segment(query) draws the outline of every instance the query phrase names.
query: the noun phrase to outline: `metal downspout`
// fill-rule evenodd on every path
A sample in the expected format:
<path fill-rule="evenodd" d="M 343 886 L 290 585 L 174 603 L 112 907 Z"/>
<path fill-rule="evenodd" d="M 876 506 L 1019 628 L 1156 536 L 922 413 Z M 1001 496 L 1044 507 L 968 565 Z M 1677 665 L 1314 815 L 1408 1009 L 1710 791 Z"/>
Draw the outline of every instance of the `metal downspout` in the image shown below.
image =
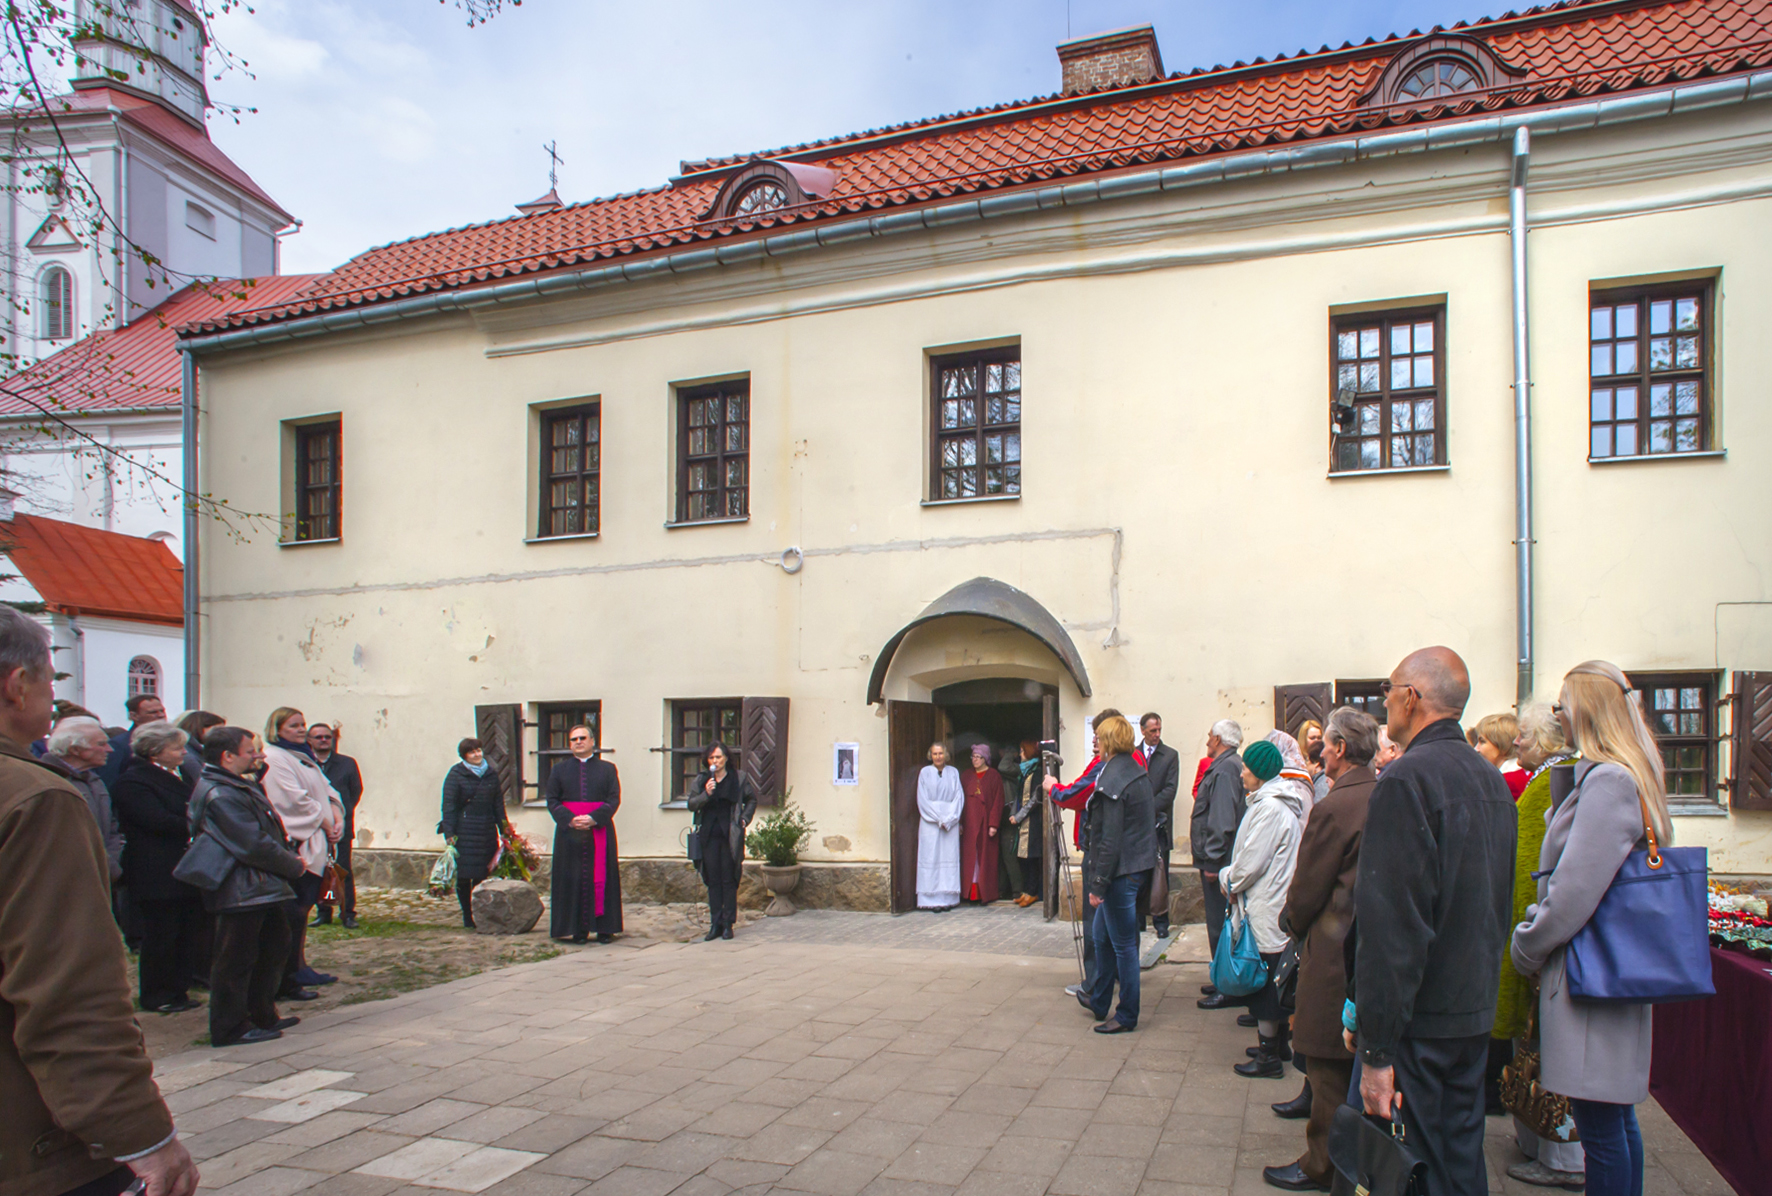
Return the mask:
<path fill-rule="evenodd" d="M 1522 706 L 1531 700 L 1534 688 L 1534 635 L 1531 436 L 1527 234 L 1527 182 L 1530 148 L 1530 130 L 1523 126 L 1517 129 L 1513 140 L 1509 202 L 1509 230 L 1511 251 L 1516 471 L 1516 523 L 1515 534 L 1517 631 L 1517 700 Z"/>
<path fill-rule="evenodd" d="M 198 535 L 200 527 L 198 449 L 197 369 L 194 355 L 182 351 L 181 429 L 183 454 L 182 498 L 183 516 L 183 584 L 185 709 L 199 709 L 200 674 L 199 579 L 199 554 Z"/>

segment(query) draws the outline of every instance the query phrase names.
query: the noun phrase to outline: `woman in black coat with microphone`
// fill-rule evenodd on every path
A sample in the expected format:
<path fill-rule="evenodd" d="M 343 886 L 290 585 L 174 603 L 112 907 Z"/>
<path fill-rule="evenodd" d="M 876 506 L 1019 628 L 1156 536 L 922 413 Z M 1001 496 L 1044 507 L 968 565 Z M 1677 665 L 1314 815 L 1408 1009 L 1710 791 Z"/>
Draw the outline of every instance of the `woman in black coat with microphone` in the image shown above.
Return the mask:
<path fill-rule="evenodd" d="M 488 876 L 499 845 L 498 829 L 507 825 L 500 776 L 485 757 L 481 740 L 464 737 L 457 746 L 461 760 L 448 771 L 443 785 L 441 833 L 457 848 L 456 891 L 465 928 L 475 927 L 471 904 L 471 890 Z"/>
<path fill-rule="evenodd" d="M 708 890 L 711 926 L 703 941 L 732 938 L 736 917 L 737 891 L 742 872 L 745 830 L 756 809 L 757 799 L 750 781 L 734 768 L 725 746 L 715 742 L 704 753 L 704 768 L 692 785 L 686 799 L 694 820 L 693 834 L 699 838 L 701 849 L 700 870 Z"/>

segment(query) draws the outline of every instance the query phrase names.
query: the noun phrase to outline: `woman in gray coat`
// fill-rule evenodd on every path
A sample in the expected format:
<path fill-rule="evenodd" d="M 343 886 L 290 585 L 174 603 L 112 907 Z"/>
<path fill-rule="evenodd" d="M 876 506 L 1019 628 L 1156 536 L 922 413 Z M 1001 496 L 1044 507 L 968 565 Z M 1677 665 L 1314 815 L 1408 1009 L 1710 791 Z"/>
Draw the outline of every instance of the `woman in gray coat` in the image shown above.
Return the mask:
<path fill-rule="evenodd" d="M 1646 823 L 1661 846 L 1672 844 L 1660 753 L 1625 674 L 1607 662 L 1580 664 L 1567 675 L 1555 711 L 1582 759 L 1575 767 L 1575 790 L 1549 810 L 1539 864 L 1538 899 L 1512 935 L 1511 957 L 1520 975 L 1541 975 L 1540 1025 L 1543 1087 L 1569 1097 L 1585 1155 L 1588 1196 L 1642 1196 L 1644 1155 L 1634 1106 L 1648 1097 L 1653 1008 L 1644 1004 L 1580 1003 L 1570 997 L 1565 976 L 1566 946 L 1591 918 L 1619 868 L 1632 851 L 1647 846 Z"/>

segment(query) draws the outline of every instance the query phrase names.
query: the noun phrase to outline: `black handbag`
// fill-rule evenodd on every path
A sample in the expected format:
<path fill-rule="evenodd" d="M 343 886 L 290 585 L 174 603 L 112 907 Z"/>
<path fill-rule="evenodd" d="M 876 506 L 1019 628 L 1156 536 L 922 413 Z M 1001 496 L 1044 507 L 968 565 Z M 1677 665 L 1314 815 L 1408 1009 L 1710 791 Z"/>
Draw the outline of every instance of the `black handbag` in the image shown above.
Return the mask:
<path fill-rule="evenodd" d="M 1274 980 L 1281 1008 L 1286 1014 L 1296 1013 L 1300 942 L 1290 937 L 1281 952 L 1274 971 Z"/>
<path fill-rule="evenodd" d="M 699 869 L 703 861 L 704 855 L 704 847 L 702 839 L 702 828 L 693 826 L 688 834 L 686 846 L 688 860 Z"/>
<path fill-rule="evenodd" d="M 220 888 L 239 862 L 224 846 L 209 834 L 200 832 L 192 842 L 171 873 L 175 879 L 202 890 L 212 892 Z"/>
<path fill-rule="evenodd" d="M 1330 1132 L 1329 1148 L 1333 1171 L 1331 1179 L 1331 1196 L 1426 1196 L 1426 1166 L 1406 1144 L 1406 1126 L 1400 1117 L 1389 1121 L 1357 1110 L 1345 1104 L 1336 1108 Z"/>

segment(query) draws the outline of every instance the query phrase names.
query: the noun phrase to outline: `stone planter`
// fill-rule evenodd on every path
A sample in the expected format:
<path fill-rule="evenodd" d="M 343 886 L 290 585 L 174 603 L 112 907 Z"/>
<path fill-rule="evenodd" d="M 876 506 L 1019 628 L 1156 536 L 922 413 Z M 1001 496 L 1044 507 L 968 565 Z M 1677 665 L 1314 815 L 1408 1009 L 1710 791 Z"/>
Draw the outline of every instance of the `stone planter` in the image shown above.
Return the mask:
<path fill-rule="evenodd" d="M 801 864 L 776 867 L 764 864 L 761 868 L 765 885 L 773 898 L 765 912 L 766 916 L 787 916 L 796 912 L 796 908 L 787 895 L 799 884 L 801 874 Z"/>

